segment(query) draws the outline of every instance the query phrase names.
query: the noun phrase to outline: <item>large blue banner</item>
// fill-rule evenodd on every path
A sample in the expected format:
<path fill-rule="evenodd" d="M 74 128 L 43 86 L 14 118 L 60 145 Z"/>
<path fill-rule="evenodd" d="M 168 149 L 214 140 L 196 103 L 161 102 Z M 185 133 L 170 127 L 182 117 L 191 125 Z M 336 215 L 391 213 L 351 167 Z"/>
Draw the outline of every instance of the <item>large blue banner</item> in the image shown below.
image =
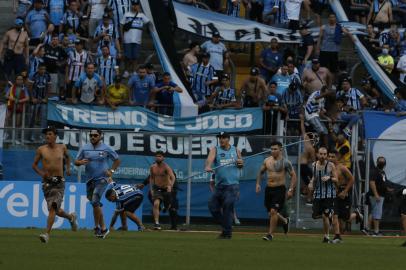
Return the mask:
<path fill-rule="evenodd" d="M 43 193 L 41 189 L 41 183 L 33 181 L 0 181 L 0 227 L 18 227 L 22 228 L 29 227 L 38 227 L 45 228 L 48 213 L 46 201 L 44 200 Z M 85 228 L 90 229 L 94 227 L 93 215 L 92 208 L 86 197 L 86 189 L 85 184 L 77 183 L 66 183 L 65 196 L 62 208 L 67 212 L 76 212 L 78 217 L 79 228 Z M 109 202 L 103 198 L 102 202 L 104 205 L 103 210 L 106 224 L 109 225 L 115 207 L 114 203 Z M 70 228 L 69 222 L 57 216 L 53 228 L 61 228 L 65 229 Z M 142 219 L 142 204 L 135 214 Z M 130 230 L 136 230 L 137 226 L 130 221 L 128 223 Z M 118 218 L 118 225 L 120 223 Z"/>
<path fill-rule="evenodd" d="M 69 105 L 50 102 L 48 106 L 48 120 L 70 126 L 82 128 L 118 129 L 123 130 L 139 130 L 155 132 L 180 133 L 189 134 L 211 134 L 226 131 L 231 133 L 253 131 L 251 130 L 262 129 L 263 119 L 262 108 L 252 108 L 237 110 L 226 110 L 214 111 L 203 114 L 196 117 L 176 118 L 160 115 L 153 112 L 142 107 L 131 107 L 121 106 L 114 111 L 107 107 L 101 106 L 77 105 Z"/>
<path fill-rule="evenodd" d="M 406 117 L 399 117 L 394 113 L 389 113 L 372 111 L 368 111 L 363 114 L 365 126 L 365 132 L 366 138 L 379 140 L 374 140 L 371 144 L 371 153 L 374 164 L 379 156 L 383 156 L 387 159 L 386 173 L 389 181 L 406 186 L 406 169 L 404 157 L 406 153 Z"/>

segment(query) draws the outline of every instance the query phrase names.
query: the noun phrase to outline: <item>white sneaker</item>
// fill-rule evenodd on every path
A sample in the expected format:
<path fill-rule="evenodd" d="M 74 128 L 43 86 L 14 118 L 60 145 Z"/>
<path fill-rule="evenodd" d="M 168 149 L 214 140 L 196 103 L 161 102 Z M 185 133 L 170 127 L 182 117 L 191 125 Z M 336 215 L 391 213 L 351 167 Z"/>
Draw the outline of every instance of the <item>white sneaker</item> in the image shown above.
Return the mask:
<path fill-rule="evenodd" d="M 77 217 L 76 213 L 74 212 L 72 213 L 71 214 L 72 218 L 73 219 L 69 220 L 69 222 L 71 226 L 71 230 L 73 231 L 77 231 L 78 226 Z"/>
<path fill-rule="evenodd" d="M 39 238 L 42 243 L 48 243 L 49 239 L 49 237 L 48 233 L 43 233 L 45 234 L 41 234 L 40 233 Z"/>

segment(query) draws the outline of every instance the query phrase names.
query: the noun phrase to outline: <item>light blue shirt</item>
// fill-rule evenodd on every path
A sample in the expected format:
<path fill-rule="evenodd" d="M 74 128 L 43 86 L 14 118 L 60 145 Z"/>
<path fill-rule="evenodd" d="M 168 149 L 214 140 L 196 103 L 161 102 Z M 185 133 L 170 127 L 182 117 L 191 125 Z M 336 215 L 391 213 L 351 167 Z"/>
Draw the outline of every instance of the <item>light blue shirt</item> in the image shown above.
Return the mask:
<path fill-rule="evenodd" d="M 288 88 L 291 82 L 291 77 L 288 75 L 276 74 L 272 77 L 271 81 L 273 81 L 277 83 L 277 89 L 276 91 L 281 97 Z"/>
<path fill-rule="evenodd" d="M 46 17 L 48 16 L 47 12 L 43 9 L 42 9 L 38 11 L 34 9 L 27 13 L 26 22 L 29 26 L 32 38 L 39 38 L 42 32 L 45 32 L 47 29 L 47 22 Z"/>
<path fill-rule="evenodd" d="M 155 82 L 153 77 L 148 75 L 147 75 L 142 79 L 140 78 L 138 74 L 132 76 L 128 82 L 129 87 L 132 89 L 132 95 L 131 99 L 137 103 L 138 104 L 147 104 L 149 100 L 150 92 L 155 86 Z"/>
<path fill-rule="evenodd" d="M 210 58 L 209 62 L 213 67 L 216 70 L 222 70 L 224 69 L 223 64 L 223 58 L 224 54 L 227 50 L 224 44 L 220 42 L 218 43 L 214 43 L 211 41 L 205 41 L 201 46 L 201 48 L 210 54 Z"/>
<path fill-rule="evenodd" d="M 106 171 L 110 168 L 109 161 L 114 161 L 119 158 L 117 153 L 109 146 L 101 142 L 98 145 L 94 146 L 90 143 L 84 145 L 80 148 L 76 158 L 76 160 L 88 159 L 89 161 L 85 166 L 85 170 L 87 179 L 92 179 L 98 181 L 107 178 Z"/>
<path fill-rule="evenodd" d="M 64 13 L 64 7 L 65 5 L 64 0 L 50 0 L 48 5 L 50 14 L 50 20 L 54 25 L 59 26 L 62 20 Z"/>
<path fill-rule="evenodd" d="M 239 184 L 239 170 L 236 165 L 236 160 L 238 159 L 237 150 L 235 146 L 231 146 L 227 151 L 219 146 L 216 146 L 216 155 L 214 163 L 214 167 L 215 166 L 225 165 L 224 166 L 215 170 L 215 181 L 216 185 L 230 185 Z"/>

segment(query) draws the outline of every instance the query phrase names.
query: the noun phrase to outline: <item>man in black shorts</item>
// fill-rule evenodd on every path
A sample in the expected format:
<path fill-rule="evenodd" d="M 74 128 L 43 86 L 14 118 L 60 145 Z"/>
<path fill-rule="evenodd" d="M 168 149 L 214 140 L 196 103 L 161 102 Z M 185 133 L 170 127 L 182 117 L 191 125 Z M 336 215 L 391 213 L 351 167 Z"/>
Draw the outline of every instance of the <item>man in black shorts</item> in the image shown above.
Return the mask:
<path fill-rule="evenodd" d="M 343 159 L 341 159 L 341 154 L 335 150 L 331 150 L 328 155 L 329 161 L 333 163 L 336 167 L 337 175 L 338 178 L 337 185 L 338 190 L 337 190 L 335 202 L 335 212 L 334 214 L 338 216 L 340 231 L 342 234 L 345 229 L 345 223 L 349 221 L 351 213 L 352 197 L 352 189 L 354 182 L 354 178 L 348 168 L 343 164 L 338 161 Z"/>
<path fill-rule="evenodd" d="M 342 240 L 340 234 L 337 214 L 334 211 L 334 201 L 336 197 L 336 191 L 337 175 L 335 165 L 327 160 L 327 149 L 324 147 L 320 147 L 318 151 L 318 161 L 313 163 L 313 176 L 309 186 L 309 190 L 314 191 L 313 196 L 314 196 L 313 205 L 313 218 L 316 219 L 322 217 L 323 221 L 323 233 L 324 231 L 323 243 L 340 243 Z M 335 236 L 331 242 L 329 238 L 330 218 L 332 220 Z"/>
<path fill-rule="evenodd" d="M 289 160 L 283 158 L 282 151 L 282 144 L 279 142 L 275 142 L 271 143 L 271 156 L 265 159 L 257 175 L 256 184 L 256 193 L 260 193 L 261 189 L 261 182 L 263 174 L 267 171 L 268 181 L 265 191 L 265 206 L 269 214 L 270 222 L 269 231 L 267 235 L 263 237 L 263 240 L 269 241 L 273 239 L 273 233 L 276 228 L 279 218 L 284 224 L 284 229 L 285 235 L 288 231 L 289 218 L 282 217 L 279 213 L 284 208 L 285 198 L 289 199 L 293 196 L 297 181 L 296 174 Z M 290 186 L 287 192 L 285 187 L 286 181 L 286 173 L 291 177 Z"/>

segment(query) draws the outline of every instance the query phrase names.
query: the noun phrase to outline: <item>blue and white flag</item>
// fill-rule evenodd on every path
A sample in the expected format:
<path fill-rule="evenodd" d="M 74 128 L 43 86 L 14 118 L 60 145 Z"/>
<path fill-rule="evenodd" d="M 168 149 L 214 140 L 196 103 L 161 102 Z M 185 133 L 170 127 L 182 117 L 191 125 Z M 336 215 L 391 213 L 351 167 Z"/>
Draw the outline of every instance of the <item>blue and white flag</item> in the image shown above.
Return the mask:
<path fill-rule="evenodd" d="M 389 180 L 394 183 L 406 186 L 406 158 L 405 160 L 406 152 L 406 117 L 399 117 L 394 113 L 389 113 L 372 111 L 368 111 L 363 114 L 365 125 L 365 135 L 367 139 L 375 139 L 371 145 L 371 158 L 373 159 L 374 165 L 376 165 L 376 161 L 379 156 L 385 156 L 387 163 L 385 171 Z"/>

